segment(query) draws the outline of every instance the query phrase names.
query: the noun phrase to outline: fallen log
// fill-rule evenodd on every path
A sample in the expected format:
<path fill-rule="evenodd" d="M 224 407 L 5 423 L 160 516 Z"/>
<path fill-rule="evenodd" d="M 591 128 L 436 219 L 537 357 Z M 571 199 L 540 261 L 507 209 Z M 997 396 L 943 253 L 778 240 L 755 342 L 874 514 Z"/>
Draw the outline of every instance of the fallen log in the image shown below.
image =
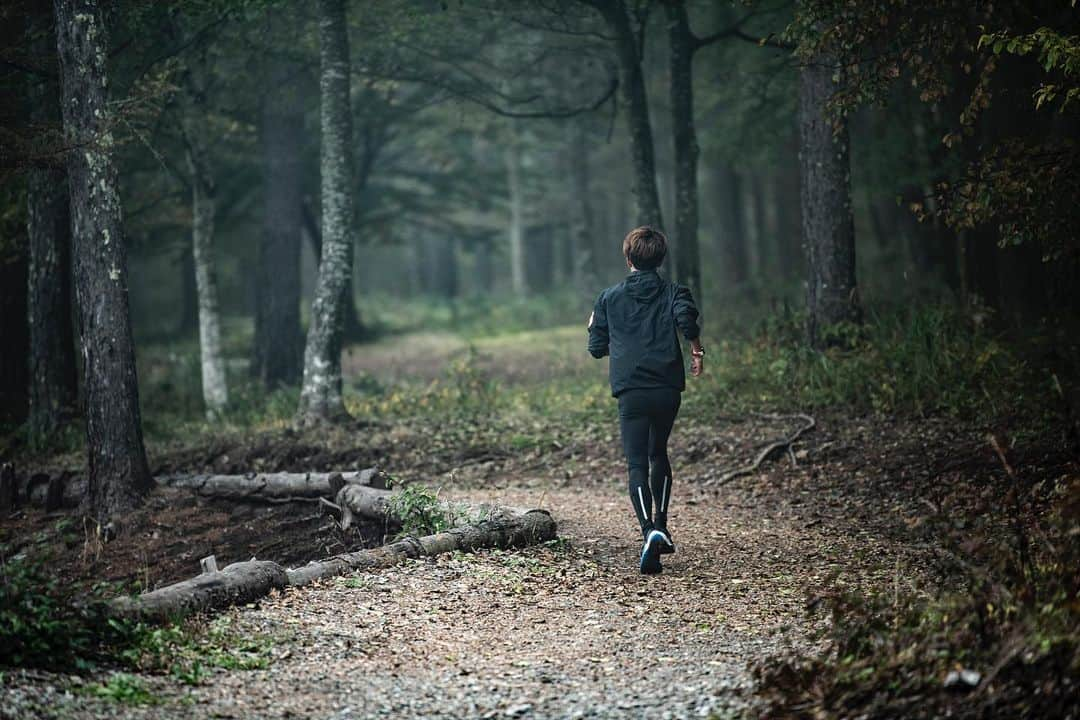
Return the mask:
<path fill-rule="evenodd" d="M 247 475 L 226 475 L 212 474 L 190 475 L 170 475 L 156 478 L 158 485 L 191 490 L 201 497 L 215 498 L 236 501 L 285 501 L 297 499 L 316 500 L 321 497 L 332 497 L 342 486 L 359 485 L 385 488 L 385 477 L 375 467 L 359 471 L 320 473 L 266 473 Z"/>
<path fill-rule="evenodd" d="M 264 596 L 274 589 L 281 589 L 288 585 L 288 578 L 285 570 L 275 562 L 253 560 L 231 564 L 219 571 L 205 573 L 184 581 L 136 596 L 121 597 L 111 603 L 112 613 L 120 617 L 155 622 L 163 622 L 196 613 L 251 602 Z"/>
<path fill-rule="evenodd" d="M 361 485 L 379 488 L 386 488 L 386 476 L 375 467 L 358 471 L 311 473 L 274 473 L 243 475 L 197 474 L 157 476 L 154 481 L 160 486 L 191 490 L 200 497 L 242 502 L 257 502 L 278 503 L 296 501 L 313 501 L 332 497 L 345 485 Z M 87 494 L 86 477 L 65 471 L 58 475 L 37 473 L 6 481 L 15 485 L 10 491 L 0 481 L 0 510 L 10 497 L 10 508 L 20 505 L 46 507 L 48 511 L 64 508 L 78 508 Z"/>
<path fill-rule="evenodd" d="M 409 537 L 381 547 L 338 555 L 294 569 L 284 569 L 275 562 L 254 560 L 234 563 L 219 571 L 206 572 L 190 579 L 136 596 L 121 597 L 112 601 L 106 611 L 118 617 L 155 622 L 177 619 L 194 613 L 220 610 L 233 605 L 253 602 L 274 590 L 292 586 L 303 586 L 318 580 L 358 570 L 369 570 L 391 566 L 409 558 L 418 558 L 456 550 L 469 551 L 487 547 L 518 547 L 554 539 L 556 535 L 556 523 L 547 511 L 536 509 L 522 511 L 500 508 L 489 519 L 420 538 Z"/>
<path fill-rule="evenodd" d="M 396 564 L 405 559 L 434 555 L 457 550 L 470 551 L 487 547 L 507 548 L 525 546 L 554 539 L 556 535 L 556 522 L 545 510 L 530 510 L 520 514 L 463 526 L 419 538 L 408 537 L 377 548 L 338 555 L 321 561 L 315 561 L 299 568 L 287 570 L 289 585 L 302 586 L 317 580 L 359 570 L 371 570 Z"/>
<path fill-rule="evenodd" d="M 357 516 L 370 521 L 382 522 L 389 529 L 400 527 L 403 519 L 397 515 L 393 500 L 398 492 L 355 484 L 347 484 L 340 489 L 334 499 L 334 503 L 341 511 L 341 529 L 348 529 Z M 464 501 L 440 501 L 438 508 L 453 527 L 463 526 L 487 520 L 498 519 L 508 519 L 527 513 L 530 509 L 496 505 L 488 503 L 472 503 Z"/>

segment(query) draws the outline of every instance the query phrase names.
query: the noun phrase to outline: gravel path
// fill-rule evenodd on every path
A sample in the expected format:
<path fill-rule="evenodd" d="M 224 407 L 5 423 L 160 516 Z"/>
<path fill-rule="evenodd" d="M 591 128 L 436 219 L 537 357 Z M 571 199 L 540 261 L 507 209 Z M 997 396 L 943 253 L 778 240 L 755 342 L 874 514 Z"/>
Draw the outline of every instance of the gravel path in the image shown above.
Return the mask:
<path fill-rule="evenodd" d="M 490 551 L 433 558 L 287 592 L 231 613 L 236 627 L 276 636 L 275 660 L 267 670 L 215 671 L 203 685 L 188 689 L 163 676 L 147 676 L 146 683 L 163 701 L 153 706 L 133 707 L 69 692 L 63 677 L 10 671 L 3 680 L 1 716 L 43 717 L 238 718 L 671 718 L 728 717 L 751 713 L 747 696 L 753 664 L 791 644 L 807 642 L 804 594 L 831 573 L 841 571 L 854 582 L 866 580 L 898 550 L 876 536 L 815 515 L 812 488 L 759 499 L 745 486 L 716 493 L 685 490 L 673 499 L 671 522 L 680 553 L 666 557 L 663 575 L 643 578 L 636 570 L 637 532 L 622 488 L 613 483 L 556 488 L 526 479 L 518 488 L 468 491 L 467 496 L 549 508 L 559 522 L 561 540 L 515 552 Z"/>

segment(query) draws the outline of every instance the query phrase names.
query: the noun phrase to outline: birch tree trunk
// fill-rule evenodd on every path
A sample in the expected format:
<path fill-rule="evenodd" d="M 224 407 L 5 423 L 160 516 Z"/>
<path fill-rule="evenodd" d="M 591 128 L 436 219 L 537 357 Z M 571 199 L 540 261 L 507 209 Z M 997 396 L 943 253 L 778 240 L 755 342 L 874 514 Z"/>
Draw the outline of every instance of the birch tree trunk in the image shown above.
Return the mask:
<path fill-rule="evenodd" d="M 700 299 L 701 270 L 698 237 L 699 216 L 697 183 L 698 149 L 693 110 L 693 77 L 692 68 L 695 40 L 690 30 L 684 2 L 667 0 L 664 5 L 668 21 L 670 56 L 670 91 L 672 124 L 675 158 L 675 206 L 676 278 L 690 288 L 694 296 Z"/>
<path fill-rule="evenodd" d="M 808 320 L 807 331 L 809 343 L 818 348 L 824 343 L 822 328 L 842 322 L 860 322 L 861 314 L 858 302 L 855 269 L 855 242 L 850 187 L 849 139 L 846 121 L 836 132 L 826 113 L 826 105 L 834 90 L 833 69 L 821 58 L 813 58 L 801 69 L 799 84 L 799 111 L 802 226 L 808 264 L 807 295 Z"/>
<path fill-rule="evenodd" d="M 228 403 L 227 382 L 221 344 L 220 316 L 216 270 L 213 253 L 213 245 L 216 204 L 215 198 L 216 188 L 208 147 L 209 134 L 206 99 L 206 58 L 200 54 L 190 64 L 183 103 L 186 156 L 191 178 L 192 200 L 192 254 L 194 263 L 198 308 L 201 374 L 204 404 L 208 420 L 218 417 Z"/>
<path fill-rule="evenodd" d="M 643 78 L 638 39 L 632 27 L 624 0 L 585 0 L 599 11 L 614 34 L 614 43 L 620 69 L 620 86 L 627 113 L 627 122 L 630 133 L 632 157 L 634 170 L 633 191 L 637 206 L 637 221 L 639 225 L 651 225 L 661 230 L 663 225 L 656 179 L 653 139 L 646 92 Z"/>
<path fill-rule="evenodd" d="M 142 437 L 134 349 L 129 314 L 126 255 L 110 125 L 111 117 L 107 101 L 106 59 L 108 52 L 106 32 L 96 0 L 54 0 L 61 71 L 63 116 L 67 146 L 74 148 L 68 155 L 68 178 L 72 219 L 73 260 L 85 378 L 85 405 L 90 506 L 99 519 L 120 515 L 135 508 L 152 485 Z"/>
<path fill-rule="evenodd" d="M 300 246 L 303 218 L 301 183 L 302 165 L 300 151 L 303 134 L 303 113 L 299 103 L 298 68 L 275 55 L 268 57 L 268 93 L 263 102 L 261 122 L 261 139 L 264 162 L 264 224 L 257 255 L 255 325 L 251 373 L 267 390 L 283 385 L 295 385 L 300 381 L 303 346 L 300 318 Z M 267 13 L 269 19 L 281 11 L 276 8 Z"/>
<path fill-rule="evenodd" d="M 511 139 L 506 148 L 505 155 L 510 211 L 509 240 L 512 288 L 516 297 L 524 297 L 528 292 L 525 262 L 524 196 L 521 175 L 521 150 L 516 128 L 511 125 Z"/>
<path fill-rule="evenodd" d="M 343 290 L 352 272 L 352 234 L 353 208 L 352 185 L 353 172 L 352 125 L 350 102 L 349 48 L 344 0 L 318 0 L 318 17 L 320 47 L 321 143 L 320 159 L 322 214 L 321 230 L 322 246 L 319 274 L 312 307 L 304 358 L 303 381 L 298 414 L 298 424 L 305 425 L 337 421 L 348 417 L 342 397 L 341 359 Z"/>
<path fill-rule="evenodd" d="M 34 167 L 27 174 L 27 227 L 29 243 L 28 302 L 29 338 L 29 427 L 32 438 L 39 441 L 53 437 L 67 419 L 74 414 L 78 399 L 71 300 L 71 230 L 67 178 L 64 169 Z M 38 126 L 59 125 L 59 88 L 56 80 L 33 77 L 29 83 L 30 121 Z M 48 12 L 35 15 L 29 29 L 35 54 L 48 58 L 56 50 Z"/>

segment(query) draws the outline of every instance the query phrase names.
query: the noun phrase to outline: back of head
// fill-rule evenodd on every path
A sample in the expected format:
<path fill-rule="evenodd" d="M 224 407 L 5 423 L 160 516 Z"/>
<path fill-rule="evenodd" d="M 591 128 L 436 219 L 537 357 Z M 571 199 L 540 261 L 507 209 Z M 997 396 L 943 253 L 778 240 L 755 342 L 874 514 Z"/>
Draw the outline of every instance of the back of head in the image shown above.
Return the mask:
<path fill-rule="evenodd" d="M 623 240 L 623 254 L 635 269 L 642 270 L 651 270 L 660 266 L 666 256 L 667 248 L 667 241 L 665 236 L 661 231 L 650 226 L 641 226 L 630 231 Z"/>

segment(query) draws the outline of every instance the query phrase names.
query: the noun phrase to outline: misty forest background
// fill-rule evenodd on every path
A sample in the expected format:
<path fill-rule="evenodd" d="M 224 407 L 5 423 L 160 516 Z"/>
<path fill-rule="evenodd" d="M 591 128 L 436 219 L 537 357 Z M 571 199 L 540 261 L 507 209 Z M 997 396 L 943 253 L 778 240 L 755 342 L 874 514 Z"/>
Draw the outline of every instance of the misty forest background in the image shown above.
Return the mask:
<path fill-rule="evenodd" d="M 1075 78 L 1075 50 L 1065 35 L 1024 35 L 1042 24 L 1076 22 L 1068 3 L 994 10 L 978 30 L 979 11 L 936 3 L 902 9 L 866 2 L 853 10 L 810 2 L 804 13 L 834 24 L 819 34 L 787 4 L 690 3 L 674 13 L 660 2 L 627 6 L 624 27 L 611 25 L 603 3 L 384 3 L 349 7 L 351 213 L 348 236 L 352 259 L 342 318 L 348 344 L 406 329 L 450 329 L 471 334 L 581 323 L 597 291 L 624 274 L 619 241 L 631 226 L 649 221 L 667 230 L 674 247 L 665 272 L 696 290 L 713 344 L 753 332 L 765 316 L 805 323 L 810 231 L 839 237 L 842 284 L 867 320 L 943 307 L 958 322 L 1053 336 L 1063 357 L 1076 309 L 1074 92 L 1057 80 Z M 198 344 L 199 288 L 191 238 L 205 234 L 206 294 L 215 294 L 224 362 L 233 399 L 300 384 L 303 341 L 321 246 L 319 52 L 314 5 L 195 2 L 109 4 L 109 98 L 128 261 L 131 313 L 148 421 L 160 413 L 191 419 L 230 404 L 202 395 Z M 50 12 L 15 2 L 5 12 L 7 174 L 4 183 L 4 417 L 10 428 L 27 418 L 32 359 L 28 329 L 26 207 L 44 171 L 12 172 L 24 166 L 56 166 L 57 91 Z M 822 107 L 799 109 L 799 74 L 814 53 L 847 53 L 842 93 L 817 101 L 828 106 L 839 153 L 850 136 L 850 173 L 837 176 L 832 208 L 851 207 L 852 227 L 818 227 L 801 212 L 799 134 Z M 61 317 L 64 392 L 60 405 L 77 406 L 72 352 Z M 643 96 L 634 100 L 618 33 L 631 33 Z M 696 180 L 696 201 L 686 196 L 687 172 Z M 31 423 L 49 436 L 56 422 Z"/>
<path fill-rule="evenodd" d="M 842 434 L 790 455 L 792 473 L 832 446 L 850 448 L 884 485 L 831 490 L 870 504 L 892 492 L 933 508 L 952 542 L 951 518 L 970 512 L 986 542 L 956 551 L 933 617 L 976 617 L 962 631 L 928 630 L 925 597 L 879 606 L 836 593 L 828 602 L 844 609 L 831 659 L 764 683 L 778 707 L 855 708 L 916 690 L 889 685 L 897 667 L 914 678 L 943 662 L 926 660 L 942 644 L 971 649 L 1017 690 L 983 698 L 1035 716 L 1068 695 L 1077 670 L 1077 460 L 1080 456 L 1080 244 L 1080 15 L 1074 2 L 586 0 L 324 0 L 10 1 L 0 9 L 0 449 L 12 485 L 85 477 L 75 503 L 107 538 L 126 532 L 121 519 L 155 495 L 154 475 L 202 469 L 301 442 L 355 462 L 359 447 L 409 481 L 488 463 L 496 475 L 525 457 L 552 470 L 592 451 L 619 462 L 605 368 L 585 354 L 585 323 L 599 290 L 625 276 L 620 240 L 640 223 L 662 227 L 672 243 L 662 273 L 691 288 L 703 314 L 706 375 L 688 386 L 682 413 L 694 445 L 674 461 L 694 487 L 725 487 L 738 450 L 752 458 L 768 438 L 724 440 L 734 423 L 799 412 Z M 912 456 L 935 457 L 918 490 L 892 482 L 874 452 L 919 447 L 895 465 L 909 481 Z M 305 471 L 301 456 L 283 451 L 264 467 Z M 850 481 L 842 467 L 807 476 L 820 483 Z M 1039 702 L 1029 706 L 1031 682 L 1049 679 Z M 591 468 L 604 483 L 622 473 Z"/>

